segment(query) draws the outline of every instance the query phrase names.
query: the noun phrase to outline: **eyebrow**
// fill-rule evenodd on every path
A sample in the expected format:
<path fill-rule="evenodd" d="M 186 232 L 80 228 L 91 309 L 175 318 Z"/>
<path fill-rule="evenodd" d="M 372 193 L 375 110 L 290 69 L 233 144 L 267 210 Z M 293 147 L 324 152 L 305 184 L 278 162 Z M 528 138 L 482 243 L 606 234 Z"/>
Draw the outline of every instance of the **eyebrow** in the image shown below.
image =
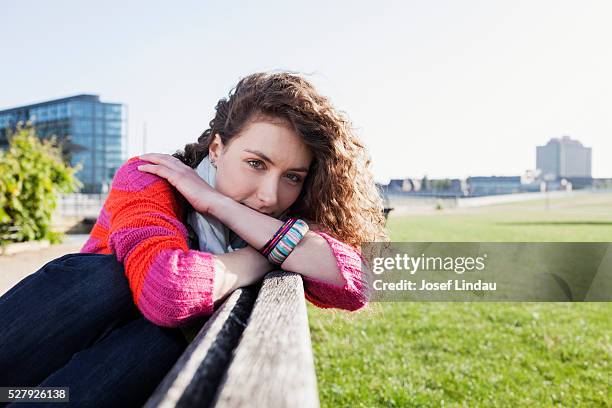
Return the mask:
<path fill-rule="evenodd" d="M 248 152 L 254 154 L 258 156 L 262 159 L 268 162 L 273 165 L 275 165 L 273 161 L 266 155 L 262 152 L 257 150 L 244 149 L 245 152 Z M 295 168 L 289 169 L 289 171 L 302 172 L 307 173 L 308 169 L 304 167 L 298 167 L 300 168 Z"/>

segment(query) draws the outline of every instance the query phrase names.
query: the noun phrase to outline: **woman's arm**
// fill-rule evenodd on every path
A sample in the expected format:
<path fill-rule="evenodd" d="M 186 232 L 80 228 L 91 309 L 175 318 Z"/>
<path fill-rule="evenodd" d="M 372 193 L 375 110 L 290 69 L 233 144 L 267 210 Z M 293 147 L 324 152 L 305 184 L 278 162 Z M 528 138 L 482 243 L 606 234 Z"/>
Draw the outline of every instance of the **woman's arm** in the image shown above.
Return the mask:
<path fill-rule="evenodd" d="M 187 166 L 172 156 L 163 154 L 146 154 L 139 157 L 154 164 L 141 162 L 137 168 L 145 174 L 150 173 L 164 178 L 180 192 L 197 212 L 211 214 L 235 232 L 249 244 L 256 249 L 262 248 L 269 239 L 283 223 L 279 220 L 256 211 L 225 196 L 213 188 L 198 176 L 194 169 Z M 324 238 L 313 232 L 309 232 L 283 263 L 283 268 L 288 271 L 299 273 L 305 276 L 325 281 L 331 284 L 341 285 L 344 283 L 333 252 Z"/>
<path fill-rule="evenodd" d="M 284 270 L 301 274 L 301 275 L 327 282 L 333 285 L 344 285 L 344 280 L 341 275 L 337 262 L 332 249 L 325 238 L 313 231 L 309 231 L 286 259 L 282 266 Z M 282 221 L 258 212 L 233 200 L 229 197 L 221 196 L 219 200 L 211 206 L 211 214 L 232 230 L 254 248 L 261 249 L 277 230 L 283 225 Z"/>
<path fill-rule="evenodd" d="M 230 294 L 236 289 L 250 285 L 262 279 L 269 272 L 275 269 L 273 265 L 257 251 L 251 247 L 246 247 L 226 254 L 214 255 L 216 278 L 213 293 L 213 300 L 216 307 Z"/>
<path fill-rule="evenodd" d="M 249 285 L 261 279 L 273 266 L 253 248 L 246 248 L 227 254 L 218 255 L 189 249 L 187 242 L 187 231 L 182 222 L 182 206 L 177 199 L 178 195 L 171 185 L 162 178 L 138 171 L 138 166 L 145 163 L 135 158 L 130 160 L 119 169 L 114 177 L 110 193 L 104 205 L 105 211 L 108 215 L 108 245 L 111 251 L 123 265 L 135 303 L 144 316 L 152 322 L 160 326 L 175 327 L 187 324 L 194 318 L 212 314 L 216 305 L 237 287 Z"/>
<path fill-rule="evenodd" d="M 319 307 L 335 307 L 351 310 L 358 309 L 366 304 L 369 296 L 366 276 L 361 256 L 357 250 L 322 232 L 310 231 L 282 264 L 283 269 L 300 274 L 304 277 L 306 297 Z M 259 249 L 263 246 L 282 224 L 278 219 L 262 214 L 227 197 L 217 191 L 200 178 L 195 171 L 172 156 L 161 154 L 147 154 L 139 157 L 151 163 L 141 165 L 137 168 L 143 172 L 157 175 L 165 179 L 176 188 L 190 203 L 196 211 L 213 215 L 236 233 L 254 248 Z"/>
<path fill-rule="evenodd" d="M 304 279 L 305 296 L 312 303 L 323 308 L 335 307 L 353 311 L 362 308 L 369 300 L 370 295 L 367 277 L 368 270 L 359 252 L 350 246 L 321 231 L 317 231 L 318 227 L 314 226 L 313 230 L 308 232 L 282 264 L 284 270 L 301 274 Z M 258 212 L 227 197 L 223 197 L 209 208 L 212 214 L 255 248 L 261 248 L 283 223 L 279 220 Z"/>

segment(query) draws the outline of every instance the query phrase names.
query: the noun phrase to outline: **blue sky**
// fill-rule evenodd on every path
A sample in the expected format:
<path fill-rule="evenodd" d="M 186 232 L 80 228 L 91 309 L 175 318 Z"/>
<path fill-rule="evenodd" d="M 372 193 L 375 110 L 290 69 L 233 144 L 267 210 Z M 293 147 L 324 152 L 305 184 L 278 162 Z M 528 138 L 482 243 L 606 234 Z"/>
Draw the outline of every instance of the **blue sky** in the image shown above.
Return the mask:
<path fill-rule="evenodd" d="M 612 73 L 612 24 L 612 3 L 605 1 L 407 1 L 389 2 L 321 1 L 289 2 L 275 1 L 239 2 L 183 1 L 176 2 L 136 1 L 124 2 L 18 1 L 1 0 L 0 51 L 3 58 L 0 71 L 0 109 L 80 93 L 98 93 L 103 101 L 127 103 L 129 110 L 129 155 L 142 153 L 142 125 L 147 122 L 147 151 L 172 152 L 195 140 L 209 123 L 215 103 L 242 77 L 258 70 L 285 69 L 307 73 L 311 81 L 349 116 L 372 154 L 374 174 L 379 181 L 403 177 L 464 177 L 470 175 L 516 175 L 535 167 L 535 146 L 566 134 L 593 148 L 593 176 L 612 177 Z"/>

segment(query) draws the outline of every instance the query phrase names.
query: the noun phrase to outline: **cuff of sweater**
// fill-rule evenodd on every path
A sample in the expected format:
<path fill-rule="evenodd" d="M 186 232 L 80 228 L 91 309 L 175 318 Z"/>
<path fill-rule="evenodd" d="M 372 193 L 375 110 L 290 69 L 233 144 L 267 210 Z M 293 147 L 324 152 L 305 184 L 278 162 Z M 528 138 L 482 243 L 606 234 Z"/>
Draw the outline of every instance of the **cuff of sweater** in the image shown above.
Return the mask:
<path fill-rule="evenodd" d="M 213 294 L 215 274 L 213 254 L 193 250 L 185 251 L 181 249 L 162 250 L 153 260 L 146 275 L 139 298 L 138 307 L 146 318 L 159 326 L 172 327 L 184 326 L 199 317 L 213 314 Z"/>
<path fill-rule="evenodd" d="M 327 308 L 334 307 L 354 311 L 366 305 L 369 299 L 369 288 L 367 279 L 362 267 L 363 259 L 360 253 L 349 245 L 338 240 L 323 232 L 314 232 L 323 237 L 329 244 L 336 259 L 337 265 L 344 283 L 342 286 L 336 285 L 330 283 L 319 279 L 303 276 L 305 284 L 305 292 L 306 298 L 318 307 Z"/>

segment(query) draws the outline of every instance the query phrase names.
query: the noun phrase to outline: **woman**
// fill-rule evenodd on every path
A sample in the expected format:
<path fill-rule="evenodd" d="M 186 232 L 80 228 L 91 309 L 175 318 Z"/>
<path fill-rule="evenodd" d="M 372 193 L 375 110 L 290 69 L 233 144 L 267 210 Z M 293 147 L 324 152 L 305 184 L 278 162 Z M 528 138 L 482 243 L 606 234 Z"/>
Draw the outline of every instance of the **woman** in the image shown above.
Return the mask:
<path fill-rule="evenodd" d="M 287 73 L 257 73 L 242 79 L 226 99 L 219 100 L 214 118 L 199 140 L 175 155 L 149 154 L 128 160 L 116 173 L 109 196 L 82 252 L 58 259 L 18 284 L 0 299 L 0 366 L 13 367 L 13 373 L 0 374 L 0 385 L 42 386 L 71 385 L 71 398 L 98 406 L 144 402 L 187 345 L 192 331 L 235 289 L 259 281 L 269 271 L 280 268 L 303 275 L 306 298 L 316 306 L 358 310 L 369 300 L 359 247 L 361 242 L 386 240 L 382 203 L 368 168 L 369 160 L 363 146 L 355 137 L 347 120 L 301 76 Z M 16 325 L 15 317 L 29 318 Z M 41 323 L 35 329 L 33 319 Z"/>

